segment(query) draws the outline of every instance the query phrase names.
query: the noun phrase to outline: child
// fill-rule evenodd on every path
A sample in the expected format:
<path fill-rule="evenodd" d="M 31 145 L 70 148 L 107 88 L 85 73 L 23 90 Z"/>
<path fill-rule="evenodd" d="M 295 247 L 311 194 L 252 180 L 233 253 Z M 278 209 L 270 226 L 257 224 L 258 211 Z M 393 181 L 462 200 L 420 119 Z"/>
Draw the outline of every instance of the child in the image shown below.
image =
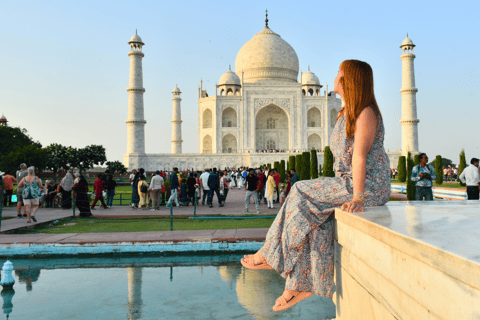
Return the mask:
<path fill-rule="evenodd" d="M 285 201 L 286 197 L 286 191 L 285 184 L 282 183 L 281 185 L 280 196 L 280 202 L 281 206 Z"/>

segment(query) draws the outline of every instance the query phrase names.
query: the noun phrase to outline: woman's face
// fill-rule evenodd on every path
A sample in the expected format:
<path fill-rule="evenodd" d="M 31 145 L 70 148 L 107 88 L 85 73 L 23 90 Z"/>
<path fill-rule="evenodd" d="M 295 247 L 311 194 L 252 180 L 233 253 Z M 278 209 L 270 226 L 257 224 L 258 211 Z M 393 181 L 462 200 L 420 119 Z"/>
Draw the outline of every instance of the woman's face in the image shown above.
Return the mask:
<path fill-rule="evenodd" d="M 336 93 L 343 99 L 344 92 L 343 91 L 343 87 L 341 83 L 340 84 L 340 80 L 344 75 L 344 71 L 342 70 L 342 66 L 340 66 L 339 69 L 337 76 L 334 81 L 334 90 L 332 90 Z"/>

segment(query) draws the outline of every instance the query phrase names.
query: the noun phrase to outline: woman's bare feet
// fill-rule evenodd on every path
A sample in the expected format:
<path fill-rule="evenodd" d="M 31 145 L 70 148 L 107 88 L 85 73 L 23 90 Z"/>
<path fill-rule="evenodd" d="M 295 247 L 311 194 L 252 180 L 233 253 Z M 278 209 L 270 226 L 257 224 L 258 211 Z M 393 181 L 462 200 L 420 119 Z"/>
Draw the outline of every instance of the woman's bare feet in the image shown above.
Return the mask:
<path fill-rule="evenodd" d="M 277 299 L 275 305 L 273 306 L 273 310 L 275 311 L 279 311 L 287 309 L 291 307 L 297 303 L 313 295 L 313 293 L 311 292 L 304 292 L 289 290 L 290 289 L 285 289 L 284 293 Z"/>

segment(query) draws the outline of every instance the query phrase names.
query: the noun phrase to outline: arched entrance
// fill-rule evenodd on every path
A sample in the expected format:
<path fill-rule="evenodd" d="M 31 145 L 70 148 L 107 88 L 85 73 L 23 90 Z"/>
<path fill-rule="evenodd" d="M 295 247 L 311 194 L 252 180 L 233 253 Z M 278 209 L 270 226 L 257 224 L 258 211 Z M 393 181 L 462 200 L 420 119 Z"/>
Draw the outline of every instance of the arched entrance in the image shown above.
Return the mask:
<path fill-rule="evenodd" d="M 203 153 L 212 153 L 212 137 L 210 135 L 206 135 L 203 140 Z"/>
<path fill-rule="evenodd" d="M 236 153 L 237 151 L 237 140 L 235 136 L 231 134 L 228 134 L 224 136 L 222 140 L 222 147 L 223 153 Z"/>
<path fill-rule="evenodd" d="M 318 134 L 314 133 L 308 137 L 308 150 L 313 150 L 311 149 L 318 150 L 322 150 L 322 142 L 321 138 Z"/>
<path fill-rule="evenodd" d="M 289 132 L 288 115 L 284 110 L 274 104 L 270 104 L 259 111 L 256 116 L 255 123 L 256 131 L 255 129 L 256 151 L 273 149 L 285 151 L 289 149 Z"/>

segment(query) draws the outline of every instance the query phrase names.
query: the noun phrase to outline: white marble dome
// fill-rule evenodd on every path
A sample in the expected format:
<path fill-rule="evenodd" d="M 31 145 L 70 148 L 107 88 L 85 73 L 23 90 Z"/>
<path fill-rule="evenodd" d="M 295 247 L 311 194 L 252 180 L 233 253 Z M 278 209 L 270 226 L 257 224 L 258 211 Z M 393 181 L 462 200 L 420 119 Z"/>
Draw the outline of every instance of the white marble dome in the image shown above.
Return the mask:
<path fill-rule="evenodd" d="M 241 85 L 240 78 L 233 72 L 230 69 L 222 75 L 219 82 L 219 85 Z"/>
<path fill-rule="evenodd" d="M 261 32 L 257 34 L 242 47 L 238 53 L 236 58 L 235 67 L 236 72 L 239 78 L 244 71 L 244 82 L 255 82 L 261 80 L 276 80 L 297 81 L 299 66 L 298 56 L 290 44 L 289 44 L 267 26 Z"/>
<path fill-rule="evenodd" d="M 8 120 L 6 118 L 2 113 L 2 117 L 1 115 L 0 120 Z"/>
<path fill-rule="evenodd" d="M 302 80 L 301 78 L 302 84 L 303 85 L 320 85 L 320 83 L 319 79 L 314 73 L 309 70 L 310 71 L 308 71 L 302 75 Z"/>
<path fill-rule="evenodd" d="M 130 39 L 129 43 L 134 42 L 136 42 L 143 43 L 141 37 L 137 34 L 136 34 Z"/>
<path fill-rule="evenodd" d="M 407 36 L 403 42 L 402 43 L 401 47 L 406 46 L 416 46 L 412 43 L 414 42 Z"/>
<path fill-rule="evenodd" d="M 177 94 L 182 92 L 180 90 L 177 85 L 173 90 L 172 93 L 173 93 Z"/>

